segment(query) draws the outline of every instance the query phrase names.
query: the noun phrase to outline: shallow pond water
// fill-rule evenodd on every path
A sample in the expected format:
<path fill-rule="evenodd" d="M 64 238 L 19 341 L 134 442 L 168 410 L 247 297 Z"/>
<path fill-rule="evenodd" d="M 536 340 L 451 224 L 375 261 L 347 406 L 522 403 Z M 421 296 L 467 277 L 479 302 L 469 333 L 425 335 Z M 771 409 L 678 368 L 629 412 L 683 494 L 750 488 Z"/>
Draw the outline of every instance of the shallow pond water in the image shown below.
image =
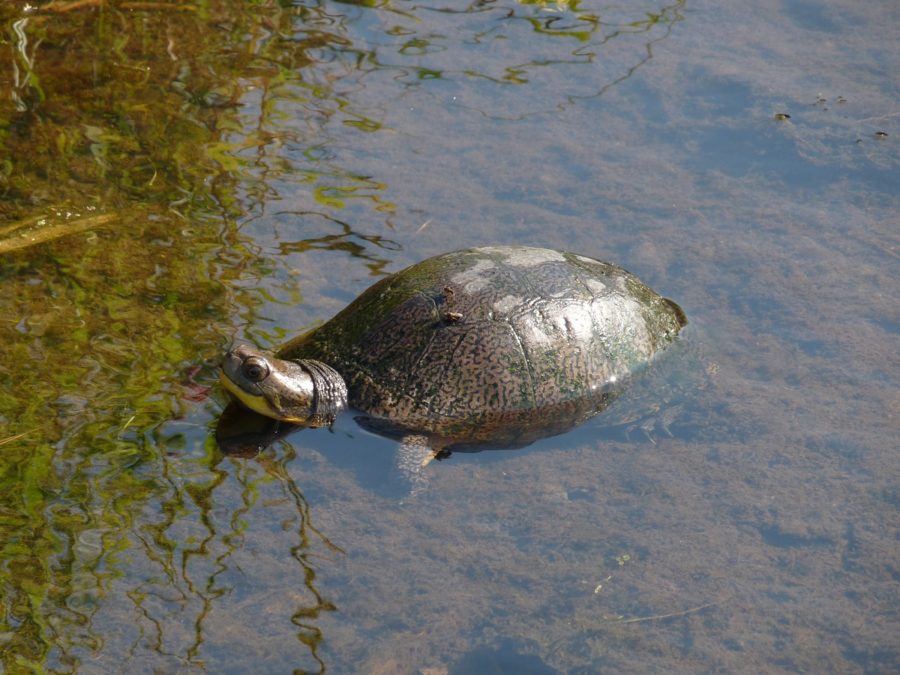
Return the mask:
<path fill-rule="evenodd" d="M 337 673 L 894 672 L 900 669 L 900 411 L 899 306 L 900 174 L 900 16 L 895 2 L 762 2 L 750 12 L 739 2 L 481 2 L 423 6 L 409 2 L 57 2 L 7 2 L 1 10 L 0 192 L 0 669 L 9 672 L 333 672 Z M 619 423 L 611 410 L 576 430 L 520 450 L 459 454 L 425 468 L 426 485 L 413 496 L 395 465 L 395 445 L 341 418 L 332 430 L 299 431 L 258 454 L 223 454 L 213 436 L 227 398 L 216 383 L 218 358 L 234 338 L 270 347 L 330 317 L 380 276 L 445 250 L 499 242 L 549 246 L 615 261 L 682 306 L 691 320 L 677 351 L 629 395 L 658 408 L 654 428 Z"/>

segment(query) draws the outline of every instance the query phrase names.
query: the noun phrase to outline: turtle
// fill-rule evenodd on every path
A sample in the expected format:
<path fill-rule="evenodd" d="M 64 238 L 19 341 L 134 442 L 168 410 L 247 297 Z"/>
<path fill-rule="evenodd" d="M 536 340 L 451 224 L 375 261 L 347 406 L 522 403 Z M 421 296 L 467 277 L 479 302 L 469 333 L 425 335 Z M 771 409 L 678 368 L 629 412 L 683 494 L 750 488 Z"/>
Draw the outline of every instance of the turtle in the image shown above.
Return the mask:
<path fill-rule="evenodd" d="M 406 447 L 428 448 L 422 463 L 455 450 L 525 446 L 540 438 L 565 432 L 605 409 L 622 390 L 628 379 L 675 339 L 688 320 L 679 305 L 652 290 L 631 273 L 614 264 L 571 252 L 523 246 L 487 246 L 450 252 L 431 257 L 376 282 L 329 321 L 287 342 L 272 354 L 246 344 L 236 344 L 226 354 L 221 367 L 221 383 L 241 404 L 267 417 L 307 427 L 328 427 L 346 406 L 362 414 L 354 419 L 366 429 L 401 440 Z"/>

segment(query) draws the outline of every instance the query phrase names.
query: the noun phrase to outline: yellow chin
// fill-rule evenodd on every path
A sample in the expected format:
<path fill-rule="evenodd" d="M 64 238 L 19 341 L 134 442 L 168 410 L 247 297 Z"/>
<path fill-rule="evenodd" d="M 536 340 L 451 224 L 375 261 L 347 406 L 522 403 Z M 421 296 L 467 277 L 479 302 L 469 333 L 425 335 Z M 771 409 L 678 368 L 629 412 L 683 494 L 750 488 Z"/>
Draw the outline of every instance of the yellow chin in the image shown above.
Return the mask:
<path fill-rule="evenodd" d="M 220 375 L 220 381 L 227 391 L 231 394 L 243 405 L 251 410 L 260 414 L 277 420 L 290 421 L 283 418 L 274 411 L 267 400 L 262 396 L 253 395 L 245 391 L 238 386 L 222 372 Z"/>

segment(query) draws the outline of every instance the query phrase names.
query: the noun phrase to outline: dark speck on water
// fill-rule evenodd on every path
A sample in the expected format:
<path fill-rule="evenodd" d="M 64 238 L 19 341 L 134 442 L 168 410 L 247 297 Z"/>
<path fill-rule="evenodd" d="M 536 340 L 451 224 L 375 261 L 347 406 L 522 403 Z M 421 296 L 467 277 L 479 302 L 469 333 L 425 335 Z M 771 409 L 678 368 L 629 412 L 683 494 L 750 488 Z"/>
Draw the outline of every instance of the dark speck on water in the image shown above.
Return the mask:
<path fill-rule="evenodd" d="M 900 672 L 900 566 L 897 562 L 900 384 L 897 344 L 899 157 L 896 0 L 765 3 L 701 0 L 435 2 L 8 2 L 0 13 L 0 403 L 0 672 L 365 673 Z M 441 252 L 507 243 L 546 247 L 615 262 L 682 307 L 691 321 L 666 355 L 635 376 L 605 411 L 568 434 L 542 439 L 525 449 L 458 453 L 422 468 L 423 484 L 412 486 L 398 467 L 397 444 L 340 417 L 332 428 L 298 430 L 251 418 L 232 431 L 235 452 L 223 453 L 214 435 L 228 397 L 218 384 L 218 362 L 234 340 L 269 350 L 331 318 L 377 279 Z M 464 287 L 437 285 L 429 296 L 452 331 L 471 319 L 459 305 Z"/>

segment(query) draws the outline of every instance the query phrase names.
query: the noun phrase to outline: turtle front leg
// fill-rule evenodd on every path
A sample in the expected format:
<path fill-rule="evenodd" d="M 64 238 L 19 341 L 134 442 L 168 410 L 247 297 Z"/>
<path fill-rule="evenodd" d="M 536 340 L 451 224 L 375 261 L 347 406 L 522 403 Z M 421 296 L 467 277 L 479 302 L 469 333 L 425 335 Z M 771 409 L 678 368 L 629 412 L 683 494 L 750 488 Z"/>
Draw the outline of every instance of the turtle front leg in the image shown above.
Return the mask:
<path fill-rule="evenodd" d="M 452 453 L 446 449 L 447 442 L 419 434 L 410 434 L 403 437 L 397 452 L 397 465 L 401 472 L 410 484 L 410 493 L 407 498 L 413 497 L 426 489 L 428 485 L 428 478 L 424 470 L 432 461 L 444 459 Z"/>

